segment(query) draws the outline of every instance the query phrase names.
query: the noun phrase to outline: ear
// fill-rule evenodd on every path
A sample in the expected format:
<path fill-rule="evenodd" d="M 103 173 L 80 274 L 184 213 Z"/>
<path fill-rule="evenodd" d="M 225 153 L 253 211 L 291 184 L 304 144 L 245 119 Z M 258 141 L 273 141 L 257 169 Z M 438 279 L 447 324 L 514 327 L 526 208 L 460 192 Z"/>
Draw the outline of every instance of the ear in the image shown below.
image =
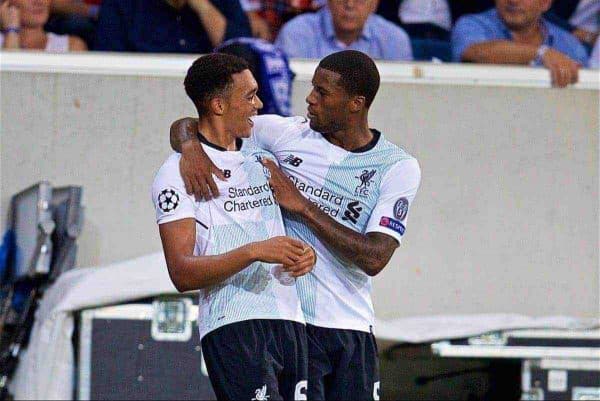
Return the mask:
<path fill-rule="evenodd" d="M 350 111 L 354 113 L 362 111 L 366 106 L 366 98 L 363 96 L 356 95 L 358 96 L 353 96 L 350 102 Z"/>
<path fill-rule="evenodd" d="M 211 99 L 209 103 L 210 109 L 215 115 L 219 115 L 220 116 L 224 114 L 225 110 L 225 108 L 224 99 L 218 96 L 216 96 Z"/>

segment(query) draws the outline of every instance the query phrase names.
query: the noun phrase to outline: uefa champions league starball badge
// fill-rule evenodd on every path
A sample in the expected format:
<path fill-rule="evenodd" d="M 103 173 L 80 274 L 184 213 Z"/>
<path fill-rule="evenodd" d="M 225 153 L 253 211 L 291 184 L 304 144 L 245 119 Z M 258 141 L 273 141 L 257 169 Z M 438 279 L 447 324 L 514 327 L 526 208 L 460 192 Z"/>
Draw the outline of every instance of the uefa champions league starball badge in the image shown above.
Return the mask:
<path fill-rule="evenodd" d="M 158 199 L 158 203 L 161 210 L 166 213 L 174 211 L 178 207 L 180 199 L 178 194 L 175 190 L 171 189 L 164 189 L 159 195 Z"/>

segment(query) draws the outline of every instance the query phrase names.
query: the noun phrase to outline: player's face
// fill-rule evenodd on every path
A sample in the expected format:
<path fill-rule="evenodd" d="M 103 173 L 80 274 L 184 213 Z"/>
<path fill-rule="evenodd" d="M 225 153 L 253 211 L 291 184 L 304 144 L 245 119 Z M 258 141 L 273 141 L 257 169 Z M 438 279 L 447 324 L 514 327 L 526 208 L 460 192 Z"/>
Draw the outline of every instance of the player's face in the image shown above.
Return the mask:
<path fill-rule="evenodd" d="M 520 30 L 531 26 L 536 23 L 544 12 L 548 10 L 551 4 L 551 0 L 496 0 L 496 7 L 500 16 L 510 30 Z"/>
<path fill-rule="evenodd" d="M 253 124 L 251 117 L 256 116 L 258 112 L 264 105 L 257 95 L 258 89 L 258 85 L 252 74 L 249 70 L 245 70 L 232 76 L 233 80 L 232 88 L 225 102 L 224 120 L 226 125 L 226 131 L 236 138 L 240 137 L 249 138 Z"/>
<path fill-rule="evenodd" d="M 316 71 L 312 81 L 313 88 L 306 99 L 308 106 L 308 117 L 310 121 L 310 127 L 314 130 L 326 134 L 335 132 L 346 128 L 348 124 L 348 119 L 350 111 L 349 107 L 352 99 L 340 84 L 339 86 L 340 74 L 319 67 Z"/>
<path fill-rule="evenodd" d="M 11 0 L 11 3 L 15 5 L 20 10 L 21 22 L 24 27 L 42 27 L 47 21 L 49 17 L 50 0 Z"/>

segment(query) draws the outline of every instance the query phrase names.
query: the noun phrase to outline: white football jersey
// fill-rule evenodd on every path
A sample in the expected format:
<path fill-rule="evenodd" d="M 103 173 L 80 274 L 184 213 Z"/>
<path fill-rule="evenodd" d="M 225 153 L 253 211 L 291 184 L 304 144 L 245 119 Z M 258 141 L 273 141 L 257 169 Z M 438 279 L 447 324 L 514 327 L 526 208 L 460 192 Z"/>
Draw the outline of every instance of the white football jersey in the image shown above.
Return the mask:
<path fill-rule="evenodd" d="M 244 141 L 240 151 L 218 150 L 208 145 L 202 144 L 207 154 L 228 176 L 228 181 L 215 180 L 220 193 L 220 197 L 208 201 L 196 202 L 193 195 L 187 195 L 179 168 L 180 154 L 174 154 L 169 157 L 157 173 L 152 188 L 152 195 L 158 225 L 192 217 L 196 222 L 196 234 L 195 255 L 218 255 L 252 242 L 265 240 L 277 236 L 286 235 L 279 206 L 274 201 L 267 179 L 268 171 L 260 163 L 259 158 L 273 156 L 257 148 L 251 141 Z M 295 280 L 281 270 L 281 265 L 256 262 L 219 284 L 200 290 L 199 309 L 199 325 L 201 338 L 212 330 L 231 323 L 253 319 L 281 319 L 305 323 L 298 296 Z"/>
<path fill-rule="evenodd" d="M 360 233 L 381 232 L 394 238 L 400 243 L 406 228 L 408 211 L 420 184 L 420 168 L 416 159 L 397 146 L 387 140 L 377 130 L 372 142 L 361 149 L 350 152 L 330 143 L 319 133 L 312 130 L 307 119 L 302 117 L 287 118 L 269 115 L 255 117 L 252 138 L 258 146 L 274 154 L 282 169 L 304 196 L 311 200 L 324 212 L 340 223 Z M 325 244 L 296 216 L 283 212 L 287 233 L 313 246 L 317 253 L 317 262 L 311 273 L 296 280 L 306 322 L 321 327 L 367 331 L 371 331 L 374 320 L 374 313 L 371 298 L 371 278 L 359 268 L 342 260 Z"/>

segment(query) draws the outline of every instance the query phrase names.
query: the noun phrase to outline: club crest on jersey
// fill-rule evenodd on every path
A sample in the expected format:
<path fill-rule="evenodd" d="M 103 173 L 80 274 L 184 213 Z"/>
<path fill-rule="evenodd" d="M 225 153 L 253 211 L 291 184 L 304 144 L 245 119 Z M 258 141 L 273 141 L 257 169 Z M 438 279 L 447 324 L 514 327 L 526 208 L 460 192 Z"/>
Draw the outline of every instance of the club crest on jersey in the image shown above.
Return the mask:
<path fill-rule="evenodd" d="M 180 202 L 180 195 L 173 189 L 168 188 L 161 191 L 158 197 L 158 205 L 162 212 L 168 213 L 174 211 L 178 206 Z"/>
<path fill-rule="evenodd" d="M 409 202 L 407 198 L 403 197 L 399 199 L 395 202 L 394 209 L 394 217 L 397 219 L 401 221 L 405 220 L 405 219 L 407 215 L 409 206 Z"/>
<path fill-rule="evenodd" d="M 267 386 L 266 384 L 262 386 L 264 387 L 255 390 L 255 397 L 251 399 L 253 400 L 251 401 L 267 401 L 270 397 L 267 393 Z"/>
<path fill-rule="evenodd" d="M 355 196 L 368 197 L 369 195 L 369 187 L 373 181 L 372 179 L 376 173 L 376 170 L 363 170 L 361 174 L 355 177 L 360 180 L 360 184 L 356 187 L 355 192 Z"/>
<path fill-rule="evenodd" d="M 404 235 L 405 230 L 405 226 L 399 221 L 389 217 L 384 216 L 380 218 L 380 223 L 379 225 L 390 229 L 397 232 L 401 235 Z"/>

